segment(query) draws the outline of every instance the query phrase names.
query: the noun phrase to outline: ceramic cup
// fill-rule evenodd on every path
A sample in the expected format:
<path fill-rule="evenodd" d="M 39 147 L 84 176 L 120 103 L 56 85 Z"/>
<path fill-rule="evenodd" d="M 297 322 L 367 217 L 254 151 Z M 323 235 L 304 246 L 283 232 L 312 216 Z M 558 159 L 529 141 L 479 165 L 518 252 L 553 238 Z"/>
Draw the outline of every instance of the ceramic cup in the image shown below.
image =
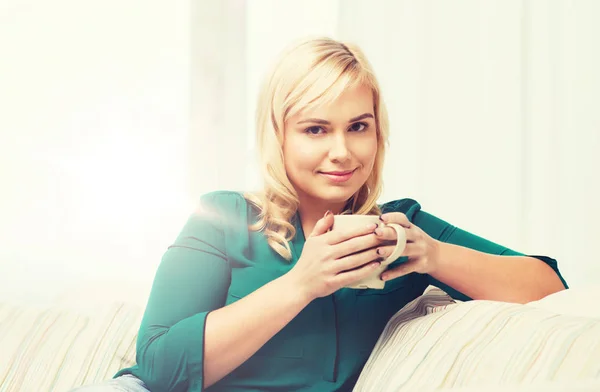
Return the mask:
<path fill-rule="evenodd" d="M 382 261 L 380 266 L 374 270 L 372 274 L 365 278 L 346 287 L 356 289 L 383 289 L 386 283 L 380 279 L 381 274 L 387 269 L 387 266 L 400 257 L 405 249 L 406 243 L 406 236 L 405 229 L 400 225 L 393 223 L 386 224 L 380 220 L 378 215 L 335 215 L 332 230 L 336 230 L 337 227 L 352 228 L 366 227 L 369 224 L 376 224 L 380 227 L 390 226 L 396 231 L 397 237 L 396 247 L 388 257 Z"/>

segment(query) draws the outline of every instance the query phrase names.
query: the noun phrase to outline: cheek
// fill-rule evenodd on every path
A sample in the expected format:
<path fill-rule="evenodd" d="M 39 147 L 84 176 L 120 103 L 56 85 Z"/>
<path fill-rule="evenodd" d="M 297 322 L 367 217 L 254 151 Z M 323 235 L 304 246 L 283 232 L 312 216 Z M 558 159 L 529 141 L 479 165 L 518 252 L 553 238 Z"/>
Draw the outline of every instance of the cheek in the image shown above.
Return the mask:
<path fill-rule="evenodd" d="M 368 169 L 372 168 L 374 164 L 377 151 L 377 140 L 375 137 L 368 140 L 364 140 L 357 144 L 356 153 L 357 158 L 359 159 L 362 165 Z"/>
<path fill-rule="evenodd" d="M 298 159 L 305 165 L 309 165 L 315 162 L 318 162 L 321 158 L 321 149 L 319 145 L 320 144 L 306 138 L 299 137 L 301 138 L 297 138 L 295 142 L 291 148 Z"/>
<path fill-rule="evenodd" d="M 301 171 L 312 171 L 316 169 L 320 160 L 318 152 L 313 143 L 308 143 L 301 138 L 290 138 L 284 147 L 284 153 L 286 165 L 286 170 L 291 173 Z"/>

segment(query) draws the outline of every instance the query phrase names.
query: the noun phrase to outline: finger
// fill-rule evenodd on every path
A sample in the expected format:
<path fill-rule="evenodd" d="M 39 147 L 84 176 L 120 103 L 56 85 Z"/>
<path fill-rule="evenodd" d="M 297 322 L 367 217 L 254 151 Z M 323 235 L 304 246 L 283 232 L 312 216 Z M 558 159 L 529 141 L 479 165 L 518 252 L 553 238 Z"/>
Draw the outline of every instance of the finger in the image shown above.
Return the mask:
<path fill-rule="evenodd" d="M 377 253 L 377 248 L 373 248 L 367 250 L 349 255 L 334 261 L 330 264 L 335 272 L 335 273 L 339 273 L 352 270 L 374 261 L 379 263 L 383 260 Z"/>
<path fill-rule="evenodd" d="M 336 279 L 337 284 L 341 287 L 347 286 L 362 279 L 366 278 L 374 272 L 378 268 L 380 264 L 377 262 L 372 262 L 358 268 L 338 274 L 335 279 Z"/>
<path fill-rule="evenodd" d="M 372 232 L 351 238 L 337 244 L 331 246 L 331 256 L 336 259 L 340 259 L 346 256 L 373 248 L 377 247 L 380 243 L 376 236 Z"/>
<path fill-rule="evenodd" d="M 395 245 L 384 245 L 386 246 L 381 246 L 377 247 L 376 252 L 377 255 L 385 259 L 391 255 L 395 248 Z"/>
<path fill-rule="evenodd" d="M 309 237 L 312 237 L 325 234 L 333 224 L 334 218 L 333 219 L 333 214 L 329 211 L 327 211 L 324 216 L 324 217 L 318 220 Z"/>
<path fill-rule="evenodd" d="M 387 226 L 377 228 L 374 232 L 374 234 L 383 241 L 397 241 L 397 234 L 396 230 L 391 227 Z M 419 230 L 416 225 L 411 225 L 410 229 L 405 227 L 404 228 L 406 238 L 406 242 L 415 242 L 418 237 Z"/>
<path fill-rule="evenodd" d="M 385 223 L 395 223 L 400 225 L 406 228 L 407 229 L 411 228 L 412 224 L 406 216 L 405 214 L 398 212 L 393 212 L 389 213 L 381 214 L 380 219 Z"/>
<path fill-rule="evenodd" d="M 326 242 L 331 245 L 336 245 L 356 237 L 368 235 L 372 234 L 375 229 L 377 228 L 377 224 L 373 223 L 369 224 L 362 226 L 350 228 L 336 227 L 331 231 L 326 234 Z"/>
<path fill-rule="evenodd" d="M 377 236 L 380 241 L 396 241 L 398 236 L 396 230 L 391 227 L 381 226 L 374 230 L 374 234 Z"/>
<path fill-rule="evenodd" d="M 411 273 L 416 271 L 416 260 L 412 261 L 409 260 L 408 262 L 402 264 L 397 267 L 388 270 L 384 272 L 381 276 L 382 280 L 386 281 L 400 277 Z"/>
<path fill-rule="evenodd" d="M 420 256 L 422 252 L 421 253 L 421 248 L 418 244 L 412 243 L 406 243 L 405 247 L 401 256 L 404 257 L 409 257 Z M 395 248 L 395 245 L 387 245 L 383 246 L 378 246 L 376 253 L 381 257 L 385 258 L 392 254 Z"/>

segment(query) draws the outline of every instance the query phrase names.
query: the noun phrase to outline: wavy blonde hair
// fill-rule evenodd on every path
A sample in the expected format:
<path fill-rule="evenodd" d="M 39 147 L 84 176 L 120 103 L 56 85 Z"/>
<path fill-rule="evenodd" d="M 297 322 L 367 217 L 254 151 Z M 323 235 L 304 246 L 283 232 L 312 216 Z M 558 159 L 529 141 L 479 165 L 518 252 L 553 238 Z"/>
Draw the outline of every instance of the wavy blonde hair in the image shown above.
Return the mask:
<path fill-rule="evenodd" d="M 291 260 L 291 250 L 288 242 L 296 235 L 295 227 L 290 221 L 297 211 L 299 204 L 298 196 L 285 171 L 283 151 L 284 127 L 287 119 L 302 110 L 307 110 L 333 101 L 347 89 L 361 84 L 372 89 L 378 146 L 373 169 L 365 184 L 348 200 L 344 213 L 359 214 L 380 214 L 377 202 L 382 190 L 382 172 L 385 153 L 389 133 L 387 112 L 380 96 L 380 88 L 371 66 L 364 54 L 357 46 L 323 37 L 301 40 L 289 46 L 283 53 L 263 83 L 257 104 L 256 121 L 260 167 L 264 182 L 263 191 L 254 193 L 246 193 L 244 197 L 260 211 L 257 222 L 248 227 L 254 231 L 264 231 L 271 248 L 287 260 Z"/>

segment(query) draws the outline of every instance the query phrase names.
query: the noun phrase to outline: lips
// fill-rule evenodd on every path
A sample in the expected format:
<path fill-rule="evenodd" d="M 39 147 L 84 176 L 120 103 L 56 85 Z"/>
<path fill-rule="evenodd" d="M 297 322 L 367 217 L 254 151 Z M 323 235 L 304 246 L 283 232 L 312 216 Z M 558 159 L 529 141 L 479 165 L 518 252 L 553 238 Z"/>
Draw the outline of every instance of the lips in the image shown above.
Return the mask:
<path fill-rule="evenodd" d="M 349 170 L 345 171 L 338 171 L 322 172 L 320 172 L 324 174 L 331 175 L 342 176 L 350 174 L 354 171 L 352 170 Z"/>
<path fill-rule="evenodd" d="M 337 183 L 345 182 L 349 180 L 352 176 L 354 172 L 356 169 L 352 170 L 340 171 L 318 172 L 332 182 Z"/>

